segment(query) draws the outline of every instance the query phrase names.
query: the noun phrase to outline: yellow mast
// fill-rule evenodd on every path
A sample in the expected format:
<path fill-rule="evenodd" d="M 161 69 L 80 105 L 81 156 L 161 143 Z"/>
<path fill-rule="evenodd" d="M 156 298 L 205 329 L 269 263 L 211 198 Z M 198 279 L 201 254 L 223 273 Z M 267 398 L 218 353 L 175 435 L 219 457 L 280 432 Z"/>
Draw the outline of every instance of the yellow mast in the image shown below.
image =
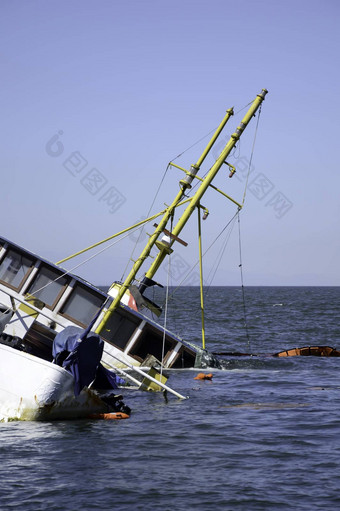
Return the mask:
<path fill-rule="evenodd" d="M 119 304 L 121 299 L 133 280 L 145 260 L 149 255 L 158 238 L 162 233 L 166 226 L 168 221 L 173 214 L 175 209 L 185 194 L 186 190 L 191 187 L 191 183 L 196 175 L 209 152 L 228 121 L 233 114 L 233 107 L 227 110 L 225 115 L 198 161 L 191 166 L 191 172 L 187 174 L 186 178 L 180 181 L 181 188 L 173 202 L 167 209 L 162 219 L 152 235 L 151 236 L 146 246 L 137 260 L 134 264 L 129 274 L 120 288 L 116 297 L 106 312 L 101 322 L 95 331 L 99 333 L 104 329 L 109 319 L 112 312 L 116 309 Z M 144 285 L 144 289 L 148 286 Z"/>
<path fill-rule="evenodd" d="M 184 195 L 186 190 L 191 187 L 191 183 L 195 177 L 201 165 L 227 122 L 233 113 L 232 107 L 227 112 L 206 148 L 197 162 L 191 166 L 191 171 L 187 174 L 186 178 L 180 181 L 181 189 L 172 203 L 167 209 L 165 214 L 153 233 L 150 237 L 146 246 L 139 257 L 134 264 L 129 274 L 122 285 L 96 330 L 98 334 L 105 328 L 113 311 L 117 308 L 121 299 L 132 282 L 143 263 L 150 253 L 152 248 L 156 243 L 158 238 L 166 227 L 167 223 L 174 213 L 176 207 Z M 197 191 L 191 199 L 187 207 L 172 233 L 173 236 L 177 236 L 180 232 L 196 207 L 213 179 L 231 151 L 236 144 L 251 118 L 255 114 L 265 97 L 267 90 L 262 89 L 262 92 L 256 97 L 247 113 L 225 147 L 220 156 L 204 179 Z M 175 240 L 170 237 L 170 243 L 158 242 L 157 245 L 160 250 L 153 263 L 145 276 L 139 291 L 143 292 L 163 261 L 166 255 L 171 252 L 171 246 Z"/>
<path fill-rule="evenodd" d="M 199 254 L 199 258 L 200 280 L 200 298 L 201 316 L 202 344 L 202 348 L 205 349 L 205 330 L 204 309 L 204 305 L 203 282 L 203 276 L 202 253 L 202 247 L 201 224 L 201 210 L 200 205 L 197 209 L 198 215 L 198 236 Z"/>
<path fill-rule="evenodd" d="M 172 232 L 174 237 L 179 235 L 181 231 L 200 201 L 205 192 L 232 150 L 235 146 L 243 132 L 263 101 L 268 91 L 266 89 L 262 89 L 262 91 L 255 99 L 235 132 L 231 135 L 230 139 L 223 150 L 219 157 L 216 161 L 192 198 Z M 150 268 L 145 275 L 146 278 L 152 279 L 152 278 L 162 263 L 168 251 L 163 248 L 158 254 Z M 174 239 L 171 239 L 170 245 L 174 244 Z"/>

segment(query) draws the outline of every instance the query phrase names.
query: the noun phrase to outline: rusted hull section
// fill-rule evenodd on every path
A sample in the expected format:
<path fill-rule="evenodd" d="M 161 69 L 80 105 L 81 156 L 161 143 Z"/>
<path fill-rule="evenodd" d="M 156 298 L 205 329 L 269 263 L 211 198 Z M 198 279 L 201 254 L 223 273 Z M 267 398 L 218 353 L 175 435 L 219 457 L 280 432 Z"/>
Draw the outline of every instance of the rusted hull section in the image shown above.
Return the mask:
<path fill-rule="evenodd" d="M 272 354 L 268 353 L 257 353 L 227 352 L 214 352 L 214 355 L 218 356 L 229 357 L 282 357 L 303 356 L 326 357 L 340 357 L 340 351 L 335 348 L 327 346 L 305 346 L 307 347 L 295 348 L 286 350 L 276 353 Z"/>
<path fill-rule="evenodd" d="M 273 356 L 281 357 L 302 356 L 307 356 L 330 357 L 340 357 L 340 351 L 332 347 L 326 346 L 308 346 L 306 347 L 296 348 L 280 352 Z"/>

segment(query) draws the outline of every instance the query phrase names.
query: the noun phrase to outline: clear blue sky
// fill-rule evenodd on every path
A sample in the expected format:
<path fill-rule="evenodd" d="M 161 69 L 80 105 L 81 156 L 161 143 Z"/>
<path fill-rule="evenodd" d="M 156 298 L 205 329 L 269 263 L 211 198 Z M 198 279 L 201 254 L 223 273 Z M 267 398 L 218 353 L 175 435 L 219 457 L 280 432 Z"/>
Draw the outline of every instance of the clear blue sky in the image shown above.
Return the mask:
<path fill-rule="evenodd" d="M 101 1 L 88 0 L 32 1 L 2 0 L 0 8 L 1 74 L 1 145 L 2 235 L 51 260 L 56 261 L 131 224 L 147 214 L 168 162 L 218 125 L 228 107 L 242 109 L 263 88 L 270 90 L 262 109 L 253 162 L 253 171 L 241 221 L 244 277 L 246 285 L 340 285 L 339 191 L 340 187 L 339 150 L 339 44 L 340 3 L 336 0 L 298 0 L 281 2 L 272 0 L 243 0 Z M 133 247 L 132 238 L 75 271 L 96 284 L 107 283 L 120 278 Z M 244 163 L 249 160 L 255 125 L 254 121 L 243 137 L 239 151 L 232 160 L 240 167 L 233 180 L 227 180 L 225 169 L 216 184 L 237 199 L 241 199 L 244 187 Z M 219 197 L 209 194 L 204 202 L 211 212 L 203 226 L 207 236 L 205 248 L 236 209 Z M 239 284 L 237 234 L 236 228 L 214 280 L 216 284 Z M 157 212 L 177 194 L 180 172 L 170 170 L 154 204 Z M 177 252 L 184 265 L 196 259 L 196 243 L 192 237 L 193 226 L 181 234 L 191 245 Z M 185 154 L 177 162 L 186 167 L 197 160 L 203 147 L 201 143 Z M 227 127 L 225 137 L 233 131 L 237 118 Z M 206 263 L 207 272 L 211 269 L 216 252 Z M 57 133 L 60 144 L 52 144 L 51 140 Z M 287 209 L 276 208 L 278 198 Z M 157 279 L 164 282 L 166 275 L 164 271 Z M 212 154 L 205 168 L 214 162 Z"/>

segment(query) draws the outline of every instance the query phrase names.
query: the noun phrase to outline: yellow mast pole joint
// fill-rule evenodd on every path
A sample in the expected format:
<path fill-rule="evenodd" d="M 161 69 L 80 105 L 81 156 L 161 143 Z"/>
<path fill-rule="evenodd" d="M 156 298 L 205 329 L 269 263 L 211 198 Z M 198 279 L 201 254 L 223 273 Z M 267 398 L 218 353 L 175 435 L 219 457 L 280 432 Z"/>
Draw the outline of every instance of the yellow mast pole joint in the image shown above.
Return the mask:
<path fill-rule="evenodd" d="M 188 205 L 172 232 L 173 235 L 178 236 L 204 194 L 214 178 L 238 141 L 244 130 L 257 111 L 265 97 L 268 91 L 266 89 L 262 89 L 261 93 L 257 95 L 235 132 L 231 135 L 230 139 L 222 151 L 219 157 L 211 168 L 198 189 L 191 199 Z M 145 275 L 147 279 L 152 279 L 165 257 L 164 252 L 160 252 L 152 264 L 149 270 Z M 240 207 L 240 204 L 235 203 Z"/>
<path fill-rule="evenodd" d="M 202 164 L 212 147 L 222 130 L 230 118 L 230 117 L 234 115 L 233 106 L 226 111 L 226 114 L 209 143 L 207 147 L 195 165 L 199 168 Z"/>
<path fill-rule="evenodd" d="M 184 190 L 191 187 L 191 183 L 196 176 L 201 166 L 223 129 L 230 118 L 234 113 L 232 108 L 228 109 L 224 117 L 202 154 L 198 160 L 195 164 L 191 165 L 191 172 L 189 172 L 179 167 L 177 167 L 186 172 L 187 176 L 186 178 L 180 181 L 181 186 L 183 186 Z"/>
<path fill-rule="evenodd" d="M 105 313 L 103 319 L 95 331 L 98 333 L 105 329 L 111 315 L 119 305 L 121 299 L 134 279 L 142 264 L 151 251 L 157 240 L 184 194 L 187 187 L 191 184 L 193 177 L 187 176 L 184 187 L 178 193 L 172 204 L 167 209 L 165 214 L 136 262 L 120 288 L 117 295 Z M 236 143 L 232 137 L 225 149 L 210 171 L 199 189 L 190 201 L 188 206 L 184 212 L 172 234 L 177 236 L 184 226 L 202 196 L 205 192 L 211 181 Z M 203 162 L 227 121 L 233 113 L 233 109 L 229 109 L 201 157 L 196 164 L 191 167 L 192 173 L 196 175 L 199 166 Z M 243 120 L 244 124 L 243 129 L 240 126 L 235 136 L 238 137 L 238 132 L 242 133 L 243 130 L 262 102 L 267 91 L 263 89 L 262 94 L 258 95 L 248 112 Z M 155 273 L 164 259 L 166 254 L 163 249 L 156 257 L 149 270 L 145 275 L 144 279 L 150 279 Z M 170 246 L 174 243 L 170 240 Z"/>
<path fill-rule="evenodd" d="M 209 186 L 216 191 L 238 206 L 240 208 L 242 208 L 242 205 L 232 198 L 227 194 L 214 185 L 210 184 Z M 199 176 L 191 174 L 188 171 L 181 167 L 172 163 L 169 164 L 183 171 L 188 175 L 192 176 L 202 182 L 204 182 L 204 179 Z M 234 174 L 236 171 L 235 167 L 230 164 L 226 162 L 223 162 L 227 165 L 232 169 L 230 173 Z M 185 181 L 181 180 L 180 182 L 181 184 Z M 233 177 L 230 174 L 229 177 Z"/>
<path fill-rule="evenodd" d="M 169 206 L 154 233 L 150 238 L 140 257 L 136 262 L 120 288 L 117 295 L 104 315 L 103 319 L 99 325 L 96 331 L 98 334 L 104 328 L 109 320 L 110 316 L 118 306 L 121 299 L 132 282 L 145 259 L 150 253 L 152 248 L 155 244 L 159 236 L 162 232 L 175 209 L 178 205 L 184 194 L 186 189 L 189 188 L 194 177 L 197 173 L 200 166 L 206 157 L 228 120 L 233 114 L 233 110 L 231 107 L 227 112 L 197 163 L 191 166 L 193 176 L 187 176 L 183 183 L 181 183 L 182 186 L 171 206 Z M 166 254 L 166 250 L 163 250 L 157 255 L 162 254 L 163 260 Z"/>

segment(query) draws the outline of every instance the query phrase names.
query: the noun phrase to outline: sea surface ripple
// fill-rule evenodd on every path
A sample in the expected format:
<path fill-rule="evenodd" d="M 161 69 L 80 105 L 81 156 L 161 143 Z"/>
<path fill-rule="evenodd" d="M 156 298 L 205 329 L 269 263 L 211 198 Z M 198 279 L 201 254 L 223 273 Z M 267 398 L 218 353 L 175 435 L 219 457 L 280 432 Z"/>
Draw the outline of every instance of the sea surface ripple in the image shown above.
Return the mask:
<path fill-rule="evenodd" d="M 206 323 L 207 346 L 214 351 L 238 351 L 262 355 L 229 358 L 226 371 L 214 371 L 212 381 L 193 380 L 198 370 L 171 371 L 169 385 L 190 398 L 182 401 L 167 395 L 126 391 L 124 399 L 133 411 L 130 419 L 123 421 L 99 421 L 13 422 L 0 424 L 0 510 L 43 510 L 143 510 L 152 508 L 164 511 L 205 510 L 261 511 L 268 510 L 340 510 L 340 358 L 300 357 L 278 359 L 268 356 L 284 349 L 319 344 L 340 348 L 340 327 L 339 316 L 340 288 L 246 288 L 246 309 L 249 338 L 245 334 L 242 295 L 237 288 L 211 288 L 209 296 Z M 189 340 L 199 342 L 198 290 L 186 288 L 180 292 L 178 309 L 170 306 L 167 323 Z"/>

